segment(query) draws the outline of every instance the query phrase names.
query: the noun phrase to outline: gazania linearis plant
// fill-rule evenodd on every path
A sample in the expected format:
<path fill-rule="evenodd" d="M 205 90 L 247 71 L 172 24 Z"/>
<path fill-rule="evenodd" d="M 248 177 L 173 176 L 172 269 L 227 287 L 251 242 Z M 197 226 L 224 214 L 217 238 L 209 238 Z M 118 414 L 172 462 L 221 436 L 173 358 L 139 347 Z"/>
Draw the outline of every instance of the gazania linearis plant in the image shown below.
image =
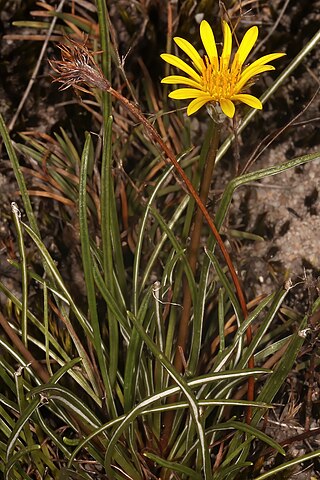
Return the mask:
<path fill-rule="evenodd" d="M 257 462 L 251 452 L 252 441 L 284 456 L 284 448 L 262 431 L 259 419 L 273 407 L 272 401 L 291 368 L 303 339 L 296 331 L 305 328 L 306 318 L 295 324 L 295 332 L 283 341 L 276 336 L 271 350 L 268 337 L 280 305 L 291 288 L 289 284 L 265 298 L 247 299 L 231 256 L 220 234 L 235 188 L 312 160 L 316 155 L 304 156 L 286 163 L 234 178 L 212 209 L 210 192 L 223 124 L 233 117 L 238 101 L 260 110 L 261 102 L 248 93 L 252 78 L 273 68 L 269 63 L 284 54 L 278 53 L 267 55 L 247 66 L 247 58 L 257 38 L 257 28 L 251 26 L 232 57 L 232 28 L 223 22 L 223 43 L 220 56 L 210 25 L 204 20 L 199 28 L 205 52 L 198 53 L 188 41 L 179 37 L 174 40 L 192 62 L 191 66 L 178 57 L 163 53 L 163 59 L 189 76 L 167 76 L 162 82 L 186 86 L 170 94 L 171 98 L 191 99 L 187 114 L 195 114 L 204 104 L 211 110 L 204 145 L 199 156 L 186 148 L 174 153 L 165 134 L 146 118 L 139 106 L 124 95 L 125 89 L 117 89 L 113 77 L 107 79 L 98 52 L 90 52 L 88 39 L 81 42 L 68 38 L 60 45 L 61 59 L 49 61 L 63 90 L 72 87 L 83 93 L 99 90 L 100 98 L 111 93 L 116 107 L 126 108 L 135 121 L 132 135 L 128 140 L 112 128 L 113 120 L 108 109 L 103 109 L 102 154 L 88 132 L 77 169 L 78 177 L 73 174 L 72 193 L 78 188 L 78 203 L 80 239 L 79 259 L 84 271 L 85 299 L 72 294 L 37 229 L 19 165 L 3 121 L 0 127 L 19 185 L 31 228 L 14 206 L 13 211 L 21 255 L 21 271 L 35 279 L 43 290 L 44 314 L 35 314 L 25 301 L 9 297 L 23 313 L 22 334 L 0 315 L 0 322 L 19 352 L 14 358 L 26 369 L 26 375 L 16 374 L 4 361 L 0 366 L 6 373 L 3 377 L 11 391 L 17 390 L 18 402 L 0 403 L 14 412 L 15 421 L 10 422 L 7 415 L 2 415 L 8 423 L 4 475 L 19 480 L 27 462 L 41 477 L 131 479 L 231 480 L 250 477 L 261 480 L 261 457 Z M 153 168 L 162 159 L 163 167 L 148 183 L 143 159 L 138 160 L 143 191 L 135 185 L 135 173 L 130 172 L 135 197 L 124 183 L 114 161 L 122 155 L 117 148 L 130 142 L 142 142 Z M 126 232 L 119 227 L 120 206 L 126 208 L 126 200 L 131 208 L 139 203 L 135 242 L 130 243 L 132 263 L 125 266 Z M 43 257 L 44 278 L 27 269 L 23 246 L 25 235 L 34 243 Z M 58 329 L 49 330 L 48 311 L 56 313 L 68 333 L 68 352 L 63 351 Z M 18 147 L 43 167 L 43 144 L 34 140 L 29 148 Z M 99 0 L 101 45 L 106 45 L 106 5 Z M 33 342 L 46 359 L 41 363 L 24 352 Z M 71 142 L 66 135 L 56 140 L 66 153 Z M 27 318 L 38 332 L 34 337 L 23 322 Z M 89 227 L 95 208 L 99 212 L 94 230 Z M 173 198 L 166 211 L 166 188 Z M 13 348 L 3 343 L 6 353 L 13 355 Z M 94 206 L 91 201 L 90 192 L 96 193 Z M 178 113 L 188 126 L 187 116 Z M 99 172 L 94 180 L 91 171 Z"/>

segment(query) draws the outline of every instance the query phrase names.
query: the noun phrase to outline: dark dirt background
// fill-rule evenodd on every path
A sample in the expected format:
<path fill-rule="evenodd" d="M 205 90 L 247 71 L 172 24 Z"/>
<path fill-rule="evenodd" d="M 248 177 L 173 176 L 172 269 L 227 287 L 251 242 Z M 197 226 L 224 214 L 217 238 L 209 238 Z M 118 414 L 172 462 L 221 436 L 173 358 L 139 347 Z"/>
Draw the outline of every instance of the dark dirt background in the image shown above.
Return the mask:
<path fill-rule="evenodd" d="M 287 304 L 299 314 L 306 312 L 315 298 L 319 295 L 320 243 L 319 160 L 239 189 L 235 194 L 227 225 L 229 229 L 249 232 L 261 236 L 263 240 L 255 241 L 229 235 L 226 236 L 249 298 L 276 290 L 289 276 L 297 285 L 288 297 Z M 126 74 L 139 93 L 142 108 L 147 111 L 147 103 L 141 87 L 141 66 L 138 59 L 143 59 L 160 99 L 160 80 L 164 67 L 158 55 L 166 49 L 167 14 L 165 1 L 147 0 L 139 2 L 109 1 L 111 20 L 115 30 L 120 55 L 127 55 L 125 66 Z M 313 36 L 320 27 L 320 0 L 277 0 L 273 2 L 252 1 L 242 8 L 242 19 L 238 37 L 252 24 L 259 25 L 260 54 L 281 51 L 288 53 L 285 60 L 277 63 L 277 71 L 281 71 Z M 18 132 L 34 129 L 52 135 L 61 125 L 71 134 L 80 152 L 85 129 L 99 132 L 99 118 L 85 110 L 71 92 L 60 93 L 50 79 L 50 70 L 46 59 L 58 54 L 53 44 L 49 43 L 48 49 L 33 87 L 11 132 L 13 139 L 20 142 Z M 38 9 L 36 2 L 30 0 L 2 1 L 0 5 L 1 42 L 0 47 L 0 110 L 9 124 L 24 93 L 39 55 L 42 42 L 28 39 L 32 31 L 11 26 L 13 21 L 31 19 L 30 11 Z M 282 128 L 305 108 L 319 87 L 320 52 L 317 46 L 303 61 L 286 83 L 265 106 L 263 111 L 239 138 L 240 158 L 239 171 L 244 166 L 253 151 L 265 136 Z M 311 428 L 319 427 L 320 410 L 319 373 L 317 367 L 312 373 L 299 365 L 308 365 L 312 355 L 318 360 L 317 322 L 307 339 L 295 369 L 277 399 L 282 405 L 270 420 L 267 429 L 278 441 L 305 432 L 307 394 L 312 387 Z M 251 169 L 259 169 L 320 150 L 320 103 L 318 94 L 306 110 L 255 162 Z M 76 213 L 69 209 L 65 214 L 66 224 L 57 219 L 62 211 L 50 199 L 33 198 L 42 231 L 46 242 L 66 276 L 77 277 L 78 260 L 66 229 Z M 19 274 L 7 264 L 7 258 L 14 258 L 15 252 L 10 203 L 19 200 L 14 179 L 3 149 L 0 161 L 0 277 L 14 292 L 19 292 Z M 198 27 L 194 19 L 200 20 L 202 13 L 212 25 L 219 24 L 218 16 L 222 8 L 217 1 L 172 1 L 175 34 L 188 38 L 198 38 Z M 212 195 L 219 198 L 219 191 L 235 173 L 234 153 L 231 149 L 217 167 Z M 293 457 L 320 447 L 320 435 L 293 443 L 290 453 Z M 192 119 L 195 144 L 201 139 L 206 129 L 206 113 L 201 113 Z M 276 74 L 264 74 L 252 89 L 258 97 L 271 83 Z M 239 3 L 225 2 L 232 19 L 240 15 Z M 87 3 L 91 5 L 90 15 L 96 19 L 92 2 L 79 1 L 74 3 L 83 12 Z M 291 477 L 297 479 L 310 478 L 312 470 L 308 467 L 305 472 Z M 320 478 L 320 466 L 316 460 L 312 469 L 316 478 Z M 65 1 L 65 10 L 71 9 L 73 1 Z M 23 35 L 19 40 L 9 36 L 17 34 Z M 47 211 L 52 211 L 52 217 L 48 219 Z M 82 281 L 80 273 L 77 289 Z M 28 159 L 24 158 L 22 162 L 28 165 Z"/>

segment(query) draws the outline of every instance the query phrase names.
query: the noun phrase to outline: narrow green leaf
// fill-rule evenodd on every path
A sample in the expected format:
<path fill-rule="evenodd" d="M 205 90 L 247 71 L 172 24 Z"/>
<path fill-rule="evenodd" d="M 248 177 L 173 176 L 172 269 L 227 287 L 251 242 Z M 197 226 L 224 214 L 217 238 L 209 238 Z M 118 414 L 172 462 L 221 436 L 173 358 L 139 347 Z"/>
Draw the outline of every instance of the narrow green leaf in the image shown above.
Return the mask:
<path fill-rule="evenodd" d="M 39 395 L 41 394 L 43 399 L 47 401 L 56 400 L 67 408 L 71 412 L 76 415 L 80 418 L 92 428 L 97 428 L 100 424 L 100 422 L 96 415 L 90 409 L 78 396 L 66 388 L 59 385 L 49 384 L 45 384 L 34 388 L 30 393 L 31 396 Z"/>
<path fill-rule="evenodd" d="M 22 174 L 18 159 L 15 152 L 6 126 L 3 118 L 0 113 L 0 134 L 2 137 L 16 178 L 26 214 L 32 229 L 40 238 L 40 234 L 35 216 L 34 215 L 30 200 L 28 194 L 27 189 L 24 178 Z"/>
<path fill-rule="evenodd" d="M 41 449 L 41 445 L 31 445 L 33 446 L 26 447 L 22 449 L 10 458 L 11 459 L 7 461 L 6 467 L 4 473 L 4 480 L 11 480 L 10 477 L 10 473 L 12 469 L 18 461 L 22 459 L 22 458 L 30 453 L 35 452 Z"/>
<path fill-rule="evenodd" d="M 28 332 L 27 314 L 28 302 L 28 285 L 27 266 L 25 249 L 23 237 L 23 232 L 20 221 L 21 213 L 15 203 L 11 204 L 14 222 L 17 234 L 18 245 L 21 265 L 21 270 L 22 276 L 21 280 L 22 288 L 22 312 L 21 319 L 22 341 L 26 349 L 28 346 L 27 338 Z"/>
<path fill-rule="evenodd" d="M 89 160 L 93 155 L 93 147 L 90 134 L 87 134 L 81 160 L 81 164 L 79 190 L 79 219 L 80 227 L 81 255 L 83 266 L 87 294 L 88 308 L 93 334 L 93 342 L 97 356 L 101 374 L 106 392 L 107 400 L 107 404 L 113 417 L 117 415 L 115 406 L 112 400 L 113 396 L 109 376 L 107 370 L 105 357 L 103 351 L 103 344 L 100 329 L 100 324 L 97 309 L 95 285 L 93 271 L 93 265 L 90 247 L 90 242 L 87 217 L 87 171 Z"/>
<path fill-rule="evenodd" d="M 159 465 L 172 471 L 180 473 L 188 476 L 189 479 L 194 480 L 202 480 L 202 476 L 194 471 L 190 468 L 179 463 L 175 462 L 169 461 L 154 454 L 150 452 L 145 452 L 144 455 L 146 457 Z"/>
<path fill-rule="evenodd" d="M 13 429 L 10 437 L 7 444 L 6 457 L 7 462 L 9 461 L 12 452 L 19 437 L 22 430 L 27 423 L 30 419 L 34 411 L 38 408 L 41 403 L 40 397 L 36 397 L 38 398 L 34 398 L 22 412 Z"/>
<path fill-rule="evenodd" d="M 273 468 L 267 472 L 254 478 L 256 479 L 254 480 L 263 480 L 269 477 L 273 477 L 283 471 L 287 469 L 295 466 L 301 463 L 310 461 L 311 460 L 320 456 L 320 450 L 316 450 L 316 451 L 303 455 L 287 462 L 283 463 L 282 464 L 278 466 Z"/>
<path fill-rule="evenodd" d="M 112 296 L 115 295 L 116 288 L 114 284 L 114 269 L 113 240 L 115 237 L 120 238 L 118 225 L 113 224 L 112 206 L 114 202 L 114 192 L 112 174 L 112 127 L 113 121 L 112 116 L 104 119 L 103 156 L 101 178 L 101 231 L 102 243 L 104 280 Z M 118 324 L 112 311 L 107 304 L 107 318 L 109 330 L 109 371 L 108 380 L 110 385 L 109 389 L 114 387 L 118 368 L 119 336 L 119 331 Z M 117 416 L 115 406 L 111 405 L 109 400 L 109 408 L 113 417 Z M 122 257 L 122 251 L 118 249 L 117 256 Z"/>

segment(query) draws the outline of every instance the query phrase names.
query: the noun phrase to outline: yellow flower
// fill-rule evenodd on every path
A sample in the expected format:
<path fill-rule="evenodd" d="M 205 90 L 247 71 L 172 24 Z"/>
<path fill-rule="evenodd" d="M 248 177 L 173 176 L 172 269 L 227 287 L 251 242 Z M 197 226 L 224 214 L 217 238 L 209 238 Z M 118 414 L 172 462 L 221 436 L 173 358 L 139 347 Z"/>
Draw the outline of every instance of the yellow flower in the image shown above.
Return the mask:
<path fill-rule="evenodd" d="M 223 46 L 222 53 L 219 59 L 213 31 L 207 21 L 203 20 L 200 26 L 200 35 L 206 54 L 202 57 L 188 41 L 176 36 L 174 40 L 178 47 L 185 52 L 192 61 L 193 68 L 175 55 L 165 53 L 160 56 L 163 60 L 185 72 L 190 78 L 177 75 L 168 76 L 163 79 L 161 83 L 186 85 L 190 88 L 180 88 L 170 93 L 169 97 L 175 99 L 193 99 L 187 109 L 187 114 L 190 115 L 196 112 L 204 105 L 211 102 L 218 103 L 226 116 L 233 118 L 235 111 L 234 102 L 239 101 L 257 109 L 262 109 L 262 105 L 259 99 L 246 93 L 242 93 L 245 86 L 253 77 L 263 72 L 276 69 L 271 65 L 266 64 L 286 54 L 276 53 L 266 55 L 255 61 L 250 65 L 243 67 L 244 63 L 258 38 L 258 28 L 254 25 L 245 34 L 240 45 L 231 62 L 232 40 L 232 34 L 228 24 L 223 21 Z"/>

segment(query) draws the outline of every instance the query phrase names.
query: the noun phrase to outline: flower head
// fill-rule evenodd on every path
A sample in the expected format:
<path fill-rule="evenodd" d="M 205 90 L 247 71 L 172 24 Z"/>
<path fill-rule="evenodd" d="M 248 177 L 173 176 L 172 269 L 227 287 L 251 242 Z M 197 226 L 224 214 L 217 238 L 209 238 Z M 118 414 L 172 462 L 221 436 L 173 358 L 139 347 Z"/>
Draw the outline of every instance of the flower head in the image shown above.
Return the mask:
<path fill-rule="evenodd" d="M 178 47 L 186 53 L 193 63 L 192 67 L 175 55 L 165 53 L 160 56 L 163 60 L 186 73 L 188 77 L 176 75 L 169 76 L 162 79 L 162 83 L 186 85 L 186 88 L 180 88 L 170 93 L 169 97 L 175 99 L 193 99 L 188 106 L 187 111 L 188 116 L 195 113 L 204 105 L 211 102 L 219 104 L 224 114 L 231 118 L 234 116 L 235 110 L 234 102 L 239 101 L 257 109 L 262 109 L 262 104 L 258 98 L 243 92 L 244 88 L 253 77 L 263 72 L 276 69 L 268 63 L 286 54 L 276 53 L 266 55 L 255 61 L 251 65 L 243 66 L 258 37 L 258 28 L 254 26 L 247 30 L 231 62 L 232 40 L 232 34 L 229 26 L 224 20 L 223 25 L 223 49 L 219 58 L 213 32 L 207 21 L 203 20 L 200 26 L 200 34 L 205 52 L 203 58 L 188 41 L 176 36 L 174 40 Z"/>
<path fill-rule="evenodd" d="M 75 89 L 90 93 L 89 91 L 80 85 L 83 84 L 99 88 L 104 89 L 109 87 L 109 82 L 105 79 L 101 70 L 94 59 L 94 54 L 100 53 L 102 52 L 90 52 L 86 44 L 88 38 L 84 38 L 83 42 L 81 43 L 74 40 L 69 37 L 65 37 L 69 44 L 63 44 L 57 45 L 61 52 L 61 60 L 49 60 L 49 63 L 55 72 L 59 74 L 59 76 L 53 80 L 61 83 L 60 90 L 64 90 L 72 87 Z"/>

